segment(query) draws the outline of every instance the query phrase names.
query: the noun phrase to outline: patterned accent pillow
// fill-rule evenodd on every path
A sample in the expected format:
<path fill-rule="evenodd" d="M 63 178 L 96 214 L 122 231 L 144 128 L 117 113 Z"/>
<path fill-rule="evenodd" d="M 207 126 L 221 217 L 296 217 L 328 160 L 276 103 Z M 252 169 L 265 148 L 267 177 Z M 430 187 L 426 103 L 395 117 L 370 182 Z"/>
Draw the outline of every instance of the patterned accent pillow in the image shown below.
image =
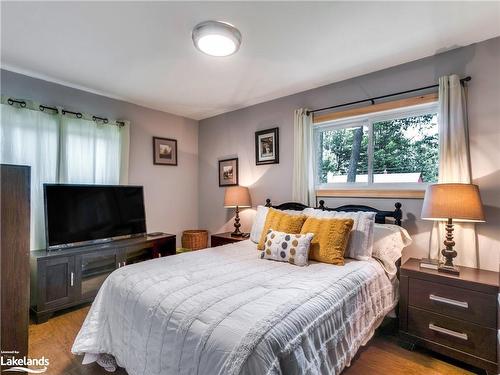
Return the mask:
<path fill-rule="evenodd" d="M 265 238 L 269 229 L 283 232 L 291 234 L 299 234 L 301 230 L 302 226 L 305 221 L 307 217 L 304 215 L 294 215 L 288 214 L 280 210 L 269 208 L 266 218 L 266 220 L 259 243 L 258 242 L 257 249 L 260 250 L 265 250 Z"/>
<path fill-rule="evenodd" d="M 265 248 L 261 253 L 260 257 L 264 259 L 270 259 L 283 262 L 287 262 L 299 266 L 306 266 L 308 263 L 308 258 L 311 241 L 313 237 L 313 233 L 299 234 L 291 234 L 270 229 L 265 236 Z"/>

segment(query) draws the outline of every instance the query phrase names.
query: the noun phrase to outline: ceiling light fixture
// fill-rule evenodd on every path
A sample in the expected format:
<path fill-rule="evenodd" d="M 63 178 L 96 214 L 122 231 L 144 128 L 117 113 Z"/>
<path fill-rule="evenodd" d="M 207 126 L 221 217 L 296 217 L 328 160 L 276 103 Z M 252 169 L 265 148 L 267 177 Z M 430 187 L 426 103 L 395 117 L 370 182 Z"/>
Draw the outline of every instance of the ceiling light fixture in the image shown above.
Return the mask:
<path fill-rule="evenodd" d="M 204 21 L 194 27 L 192 34 L 193 43 L 197 49 L 206 54 L 219 57 L 232 55 L 239 49 L 241 42 L 241 32 L 232 25 L 228 23 L 219 21 Z"/>

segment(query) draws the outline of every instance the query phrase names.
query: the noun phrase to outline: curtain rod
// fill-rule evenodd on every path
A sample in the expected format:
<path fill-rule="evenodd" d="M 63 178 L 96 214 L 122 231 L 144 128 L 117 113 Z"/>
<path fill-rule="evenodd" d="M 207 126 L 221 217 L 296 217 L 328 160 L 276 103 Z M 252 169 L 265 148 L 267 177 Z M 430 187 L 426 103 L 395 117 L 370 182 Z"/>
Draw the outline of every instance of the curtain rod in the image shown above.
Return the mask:
<path fill-rule="evenodd" d="M 421 91 L 437 87 L 439 87 L 439 84 L 435 84 L 433 85 L 427 86 L 409 90 L 399 92 L 361 100 L 351 102 L 332 106 L 322 108 L 308 111 L 307 110 L 306 115 L 322 111 L 358 104 L 370 101 L 373 106 L 376 100 L 387 98 L 389 97 L 401 95 L 414 92 Z M 459 80 L 462 85 L 466 82 L 470 82 L 471 78 L 472 77 L 468 76 Z"/>
<path fill-rule="evenodd" d="M 19 100 L 8 98 L 7 103 L 10 105 L 14 105 L 14 103 L 19 104 L 20 108 L 25 108 L 27 104 L 25 100 Z M 75 115 L 79 119 L 83 117 L 83 114 L 80 112 L 75 112 L 63 109 L 61 111 L 62 115 L 69 114 Z M 59 113 L 59 109 L 55 107 L 47 106 L 43 105 L 39 105 L 39 110 L 43 112 L 47 109 L 56 112 L 54 113 Z M 92 120 L 96 122 L 101 121 L 105 124 L 108 124 L 109 122 L 108 118 L 101 117 L 92 115 Z M 121 127 L 126 126 L 124 121 L 115 120 L 115 124 Z"/>

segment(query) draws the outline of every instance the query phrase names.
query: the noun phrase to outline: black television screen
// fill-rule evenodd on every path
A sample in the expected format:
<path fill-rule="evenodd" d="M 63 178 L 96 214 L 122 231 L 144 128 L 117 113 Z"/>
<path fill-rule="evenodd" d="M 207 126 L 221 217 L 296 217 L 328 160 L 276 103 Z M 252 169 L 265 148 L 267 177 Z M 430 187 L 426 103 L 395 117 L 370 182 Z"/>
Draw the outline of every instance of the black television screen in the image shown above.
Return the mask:
<path fill-rule="evenodd" d="M 44 184 L 45 212 L 45 219 L 47 247 L 51 249 L 84 242 L 111 239 L 123 236 L 141 235 L 146 233 L 146 225 L 143 192 L 143 186 L 74 185 L 62 184 Z"/>

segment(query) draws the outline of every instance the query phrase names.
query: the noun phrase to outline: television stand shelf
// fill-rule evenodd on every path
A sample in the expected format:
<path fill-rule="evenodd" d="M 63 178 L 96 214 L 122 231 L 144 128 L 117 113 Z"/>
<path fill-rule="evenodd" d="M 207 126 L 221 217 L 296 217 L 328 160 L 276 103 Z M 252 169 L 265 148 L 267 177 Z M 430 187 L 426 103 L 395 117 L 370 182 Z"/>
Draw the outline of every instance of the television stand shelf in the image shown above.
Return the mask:
<path fill-rule="evenodd" d="M 143 236 L 51 251 L 39 250 L 31 252 L 30 262 L 31 270 L 31 310 L 37 323 L 46 322 L 54 312 L 77 305 L 93 301 L 100 287 L 109 274 L 121 267 L 151 259 L 176 254 L 176 236 L 164 233 L 159 235 L 153 236 Z"/>

